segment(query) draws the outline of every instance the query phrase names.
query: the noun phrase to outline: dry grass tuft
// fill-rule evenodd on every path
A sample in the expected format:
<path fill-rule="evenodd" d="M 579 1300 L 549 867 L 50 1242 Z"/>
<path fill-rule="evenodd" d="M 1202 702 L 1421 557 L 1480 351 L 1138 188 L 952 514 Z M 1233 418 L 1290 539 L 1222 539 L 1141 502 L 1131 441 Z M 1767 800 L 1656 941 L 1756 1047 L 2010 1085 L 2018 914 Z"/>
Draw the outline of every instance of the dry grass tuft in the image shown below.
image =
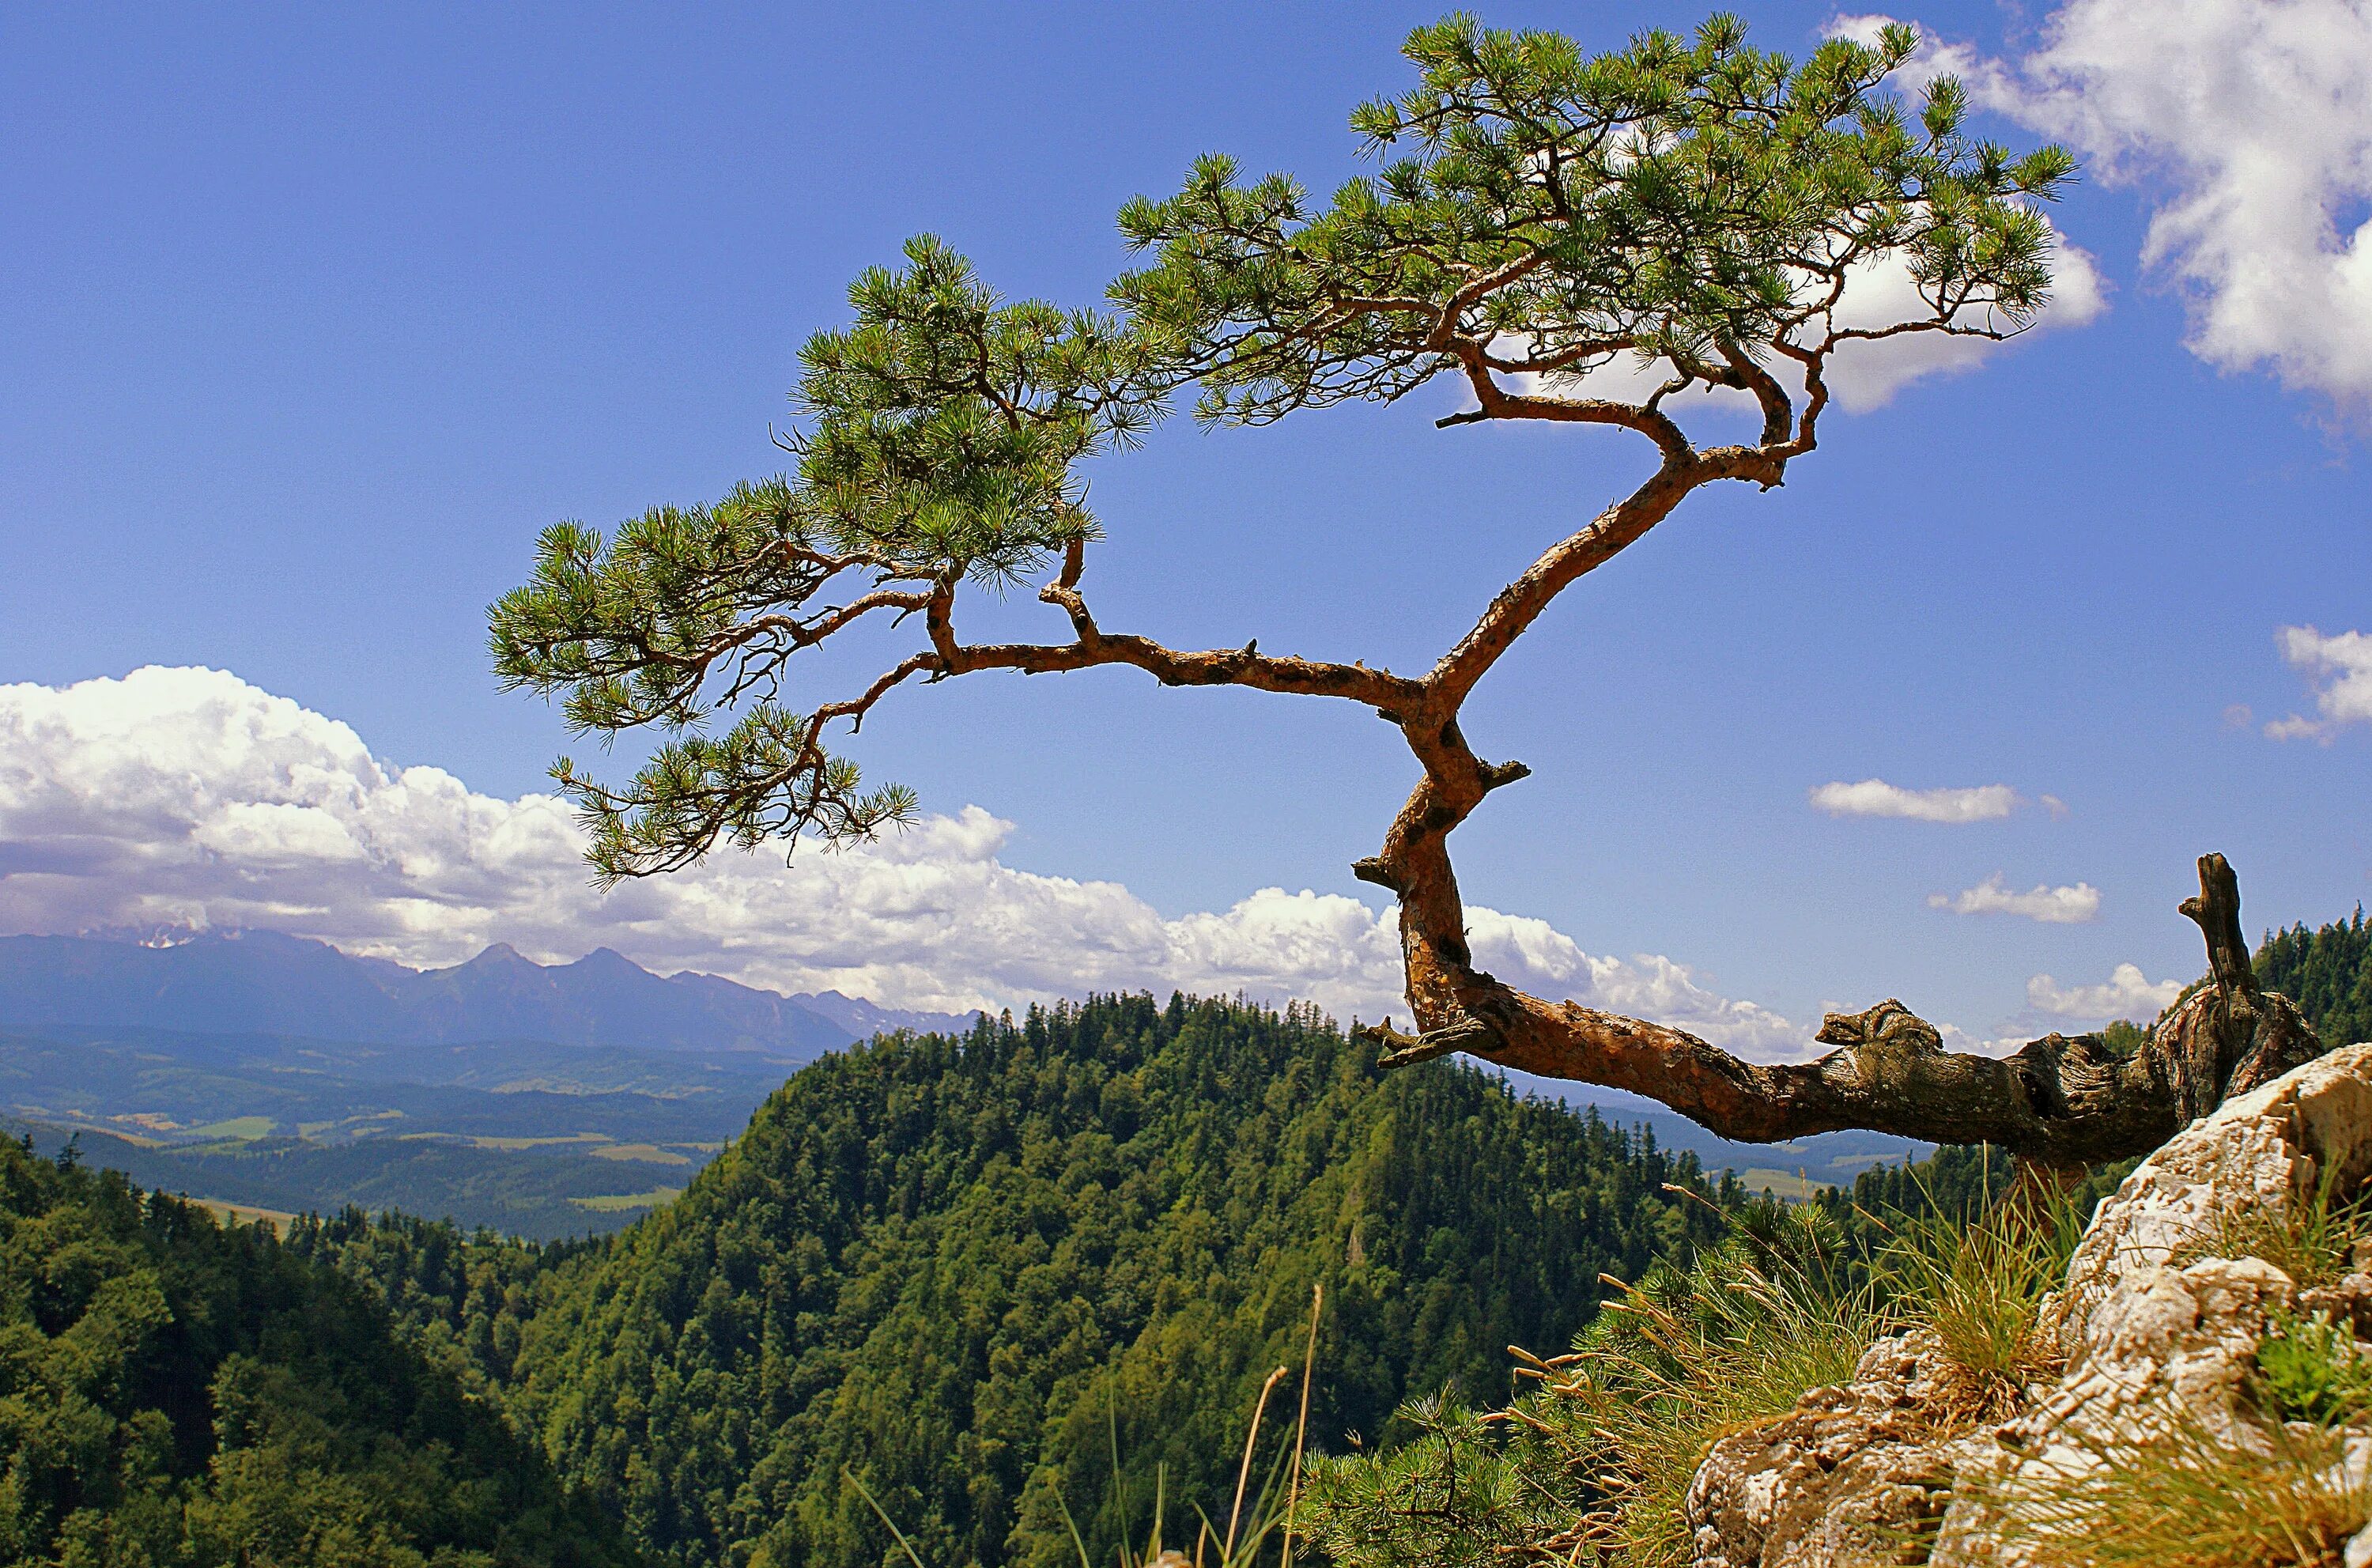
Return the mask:
<path fill-rule="evenodd" d="M 2310 1426 L 2273 1426 L 2267 1449 L 2258 1453 L 2223 1442 L 2192 1420 L 2139 1444 L 2095 1451 L 2093 1469 L 2035 1484 L 2029 1481 L 2016 1495 L 1990 1499 L 2006 1545 L 2014 1545 L 2032 1568 L 2337 1568 L 2346 1539 L 2372 1519 L 2372 1488 L 2345 1475 L 2343 1434 Z"/>
<path fill-rule="evenodd" d="M 1685 1492 L 1706 1453 L 1720 1437 L 1790 1411 L 1806 1390 L 1846 1381 L 1880 1327 L 1866 1298 L 1839 1300 L 1804 1280 L 1747 1268 L 1724 1284 L 1727 1296 L 1699 1295 L 1684 1316 L 1634 1291 L 1605 1308 L 1624 1314 L 1651 1353 L 1641 1358 L 1634 1348 L 1593 1353 L 1547 1389 L 1576 1406 L 1604 1456 L 1609 1533 L 1628 1562 L 1660 1563 L 1688 1562 L 1692 1538 L 1681 1512 Z"/>
<path fill-rule="evenodd" d="M 2169 1260 L 2175 1268 L 2206 1258 L 2257 1258 L 2282 1269 L 2301 1290 L 2331 1284 L 2350 1270 L 2353 1245 L 2372 1231 L 2372 1197 L 2359 1191 L 2343 1196 L 2335 1191 L 2328 1171 L 2307 1200 L 2280 1206 L 2238 1204 L 2217 1207 L 2203 1228 Z"/>
<path fill-rule="evenodd" d="M 1525 1564 L 1621 1563 L 1626 1568 L 1678 1568 L 1693 1555 L 1682 1502 L 1698 1464 L 1720 1437 L 1788 1412 L 1807 1389 L 1846 1380 L 1883 1323 L 1867 1283 L 1850 1283 L 1844 1240 L 1833 1219 L 1811 1206 L 1784 1211 L 1773 1205 L 1684 1270 L 1660 1265 L 1607 1304 L 1570 1353 L 1544 1359 L 1515 1352 L 1529 1389 L 1506 1409 L 1480 1414 L 1451 1397 L 1411 1402 L 1401 1414 L 1413 1439 L 1318 1463 L 1303 1504 L 1312 1541 L 1335 1562 L 1363 1568 L 1521 1568 Z"/>
<path fill-rule="evenodd" d="M 1848 1286 L 1840 1270 L 1841 1240 L 1820 1211 L 1801 1206 L 1773 1214 L 1770 1235 L 1707 1254 L 1690 1272 L 1658 1273 L 1604 1305 L 1600 1325 L 1571 1353 L 1518 1372 L 1537 1380 L 1540 1390 L 1507 1411 L 1590 1482 L 1590 1505 L 1572 1529 L 1541 1544 L 1571 1553 L 1592 1549 L 1612 1561 L 1651 1568 L 1687 1563 L 1693 1542 L 1682 1511 L 1687 1488 L 1709 1449 L 1722 1437 L 1789 1412 L 1807 1390 L 1850 1380 L 1860 1356 L 1887 1327 L 1868 1285 Z"/>
<path fill-rule="evenodd" d="M 1880 1272 L 1899 1317 L 1933 1333 L 1951 1375 L 1947 1420 L 1961 1426 L 1999 1420 L 2020 1405 L 2026 1387 L 2058 1373 L 2064 1364 L 2050 1304 L 2083 1226 L 2065 1197 L 2026 1195 L 2007 1198 L 1982 1216 L 1963 1222 L 1933 1215 L 1906 1224 L 1880 1253 Z"/>

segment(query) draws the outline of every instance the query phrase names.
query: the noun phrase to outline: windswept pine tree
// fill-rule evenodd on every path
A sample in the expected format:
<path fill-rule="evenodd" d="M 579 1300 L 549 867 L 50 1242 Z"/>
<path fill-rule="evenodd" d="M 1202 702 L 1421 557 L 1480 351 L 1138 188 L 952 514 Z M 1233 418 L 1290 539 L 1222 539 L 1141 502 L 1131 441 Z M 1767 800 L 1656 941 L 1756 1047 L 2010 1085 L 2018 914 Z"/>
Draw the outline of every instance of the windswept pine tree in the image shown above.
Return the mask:
<path fill-rule="evenodd" d="M 1716 14 L 1687 38 L 1658 29 L 1596 56 L 1551 30 L 1491 30 L 1460 15 L 1407 35 L 1413 85 L 1353 110 L 1351 130 L 1380 167 L 1320 200 L 1287 174 L 1251 178 L 1229 157 L 1199 159 L 1173 196 L 1129 202 L 1118 225 L 1145 264 L 1108 285 L 1110 313 L 1000 299 L 959 253 L 929 235 L 851 285 L 852 323 L 814 334 L 801 354 L 793 472 L 738 485 L 713 505 L 656 507 L 607 536 L 576 522 L 545 529 L 534 575 L 491 609 L 491 651 L 503 681 L 560 699 L 571 727 L 603 740 L 646 731 L 659 743 L 632 777 L 606 784 L 564 758 L 554 776 L 583 810 L 600 879 L 671 873 L 726 845 L 857 841 L 912 816 L 910 790 L 865 786 L 840 737 L 971 674 L 1134 668 L 1164 685 L 1227 686 L 1348 705 L 1392 726 L 1422 776 L 1355 874 L 1396 900 L 1412 1033 L 1377 1027 L 1392 1065 L 1462 1051 L 1511 1068 L 1647 1095 L 1728 1138 L 1769 1142 L 1853 1127 L 1940 1142 L 1989 1142 L 2063 1174 L 2149 1151 L 2196 1117 L 2320 1051 L 2298 1013 L 2250 971 L 2236 876 L 2219 854 L 2200 858 L 2201 895 L 2181 907 L 2204 933 L 2215 978 L 2128 1056 L 2094 1036 L 2044 1036 L 2007 1058 L 1945 1051 L 1942 1033 L 1893 999 L 1824 1020 L 1819 1061 L 1752 1063 L 1669 1024 L 1522 993 L 1473 962 L 1451 835 L 1529 768 L 1478 754 L 1460 723 L 1469 699 L 1556 601 L 1707 492 L 1777 488 L 1819 453 L 1837 363 L 1881 340 L 2005 339 L 2029 327 L 2050 301 L 2055 238 L 2041 210 L 2075 175 L 2064 147 L 2014 151 L 1971 133 L 1969 93 L 1948 74 L 1900 88 L 1917 38 L 1890 22 L 1869 42 L 1832 37 L 1799 61 L 1752 47 L 1738 17 Z M 1654 468 L 1614 481 L 1602 511 L 1539 518 L 1540 552 L 1422 671 L 1263 648 L 1176 648 L 1098 618 L 1086 573 L 1104 524 L 1087 508 L 1083 463 L 1126 448 L 1181 402 L 1208 422 L 1259 425 L 1355 402 L 1390 402 L 1438 383 L 1472 401 L 1441 427 L 1514 422 L 1619 438 Z M 1027 587 L 1046 609 L 1041 640 L 978 641 L 981 601 Z M 864 639 L 885 651 L 869 678 L 808 654 Z M 1754 407 L 1760 428 L 1741 441 L 1709 392 Z M 1407 591 L 1436 591 L 1419 552 Z M 1466 548 L 1450 528 L 1427 551 Z"/>

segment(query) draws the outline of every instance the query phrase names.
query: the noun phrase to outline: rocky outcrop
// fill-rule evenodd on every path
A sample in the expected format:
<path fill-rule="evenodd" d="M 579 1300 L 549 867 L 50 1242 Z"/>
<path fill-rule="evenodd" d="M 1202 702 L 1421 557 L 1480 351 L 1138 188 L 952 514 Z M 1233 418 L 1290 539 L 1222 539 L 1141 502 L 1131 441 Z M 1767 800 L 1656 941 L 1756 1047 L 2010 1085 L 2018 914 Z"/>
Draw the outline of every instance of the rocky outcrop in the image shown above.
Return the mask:
<path fill-rule="evenodd" d="M 1879 1339 L 1861 1358 L 1851 1384 L 1808 1392 L 1788 1415 L 1716 1442 L 1693 1479 L 1685 1504 L 1700 1568 L 1809 1568 L 1829 1563 L 1896 1561 L 1902 1541 L 1932 1534 L 1949 1504 L 1967 1439 L 1954 1437 L 1937 1418 L 1949 1404 L 1949 1369 L 1930 1340 L 1917 1333 Z"/>
<path fill-rule="evenodd" d="M 1686 1500 L 1698 1568 L 1847 1568 L 1925 1562 L 1933 1568 L 2013 1568 L 2029 1559 L 2016 1542 L 2021 1500 L 2067 1493 L 2122 1447 L 2179 1428 L 2187 1440 L 2267 1452 L 2281 1436 L 2250 1400 L 2250 1379 L 2271 1312 L 2323 1313 L 2363 1332 L 2372 1325 L 2372 1256 L 2359 1251 L 2337 1282 L 2307 1287 L 2241 1243 L 2271 1233 L 2320 1192 L 2354 1193 L 2372 1176 L 2372 1044 L 2331 1053 L 2226 1105 L 2157 1151 L 2102 1203 L 2070 1263 L 2064 1289 L 2045 1307 L 2066 1359 L 2063 1376 L 2027 1390 L 2022 1409 L 2006 1422 L 1978 1425 L 1954 1416 L 1950 1370 L 1933 1344 L 1916 1333 L 1880 1341 L 1865 1355 L 1850 1385 L 1809 1392 L 1788 1415 L 1722 1439 L 1701 1466 Z M 2349 1434 L 2343 1470 L 2372 1472 L 2372 1432 Z M 2372 1566 L 2372 1527 L 2347 1549 L 2347 1568 Z M 2333 1484 L 2364 1486 L 2366 1475 L 2351 1472 Z"/>

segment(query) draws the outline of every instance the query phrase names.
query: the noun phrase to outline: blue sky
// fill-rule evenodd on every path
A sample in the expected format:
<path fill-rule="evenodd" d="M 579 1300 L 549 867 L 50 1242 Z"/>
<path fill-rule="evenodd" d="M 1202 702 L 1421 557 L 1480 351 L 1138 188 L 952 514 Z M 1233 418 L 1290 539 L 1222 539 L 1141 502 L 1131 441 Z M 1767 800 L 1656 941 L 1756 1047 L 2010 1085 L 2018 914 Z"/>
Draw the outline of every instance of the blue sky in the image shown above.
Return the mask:
<path fill-rule="evenodd" d="M 483 607 L 525 574 L 536 528 L 564 516 L 600 524 L 773 470 L 798 343 L 843 317 L 845 281 L 920 229 L 943 234 L 1004 291 L 1088 304 L 1124 261 L 1110 215 L 1212 149 L 1327 187 L 1356 167 L 1346 110 L 1409 79 L 1396 44 L 1433 7 L 1271 5 L 317 10 L 8 6 L 0 20 L 0 681 L 59 688 L 152 665 L 212 667 L 354 727 L 377 757 L 439 768 L 498 800 L 533 793 L 566 738 L 537 701 L 495 692 L 483 655 Z M 2372 508 L 2360 418 L 2372 370 L 2196 341 L 2215 285 L 2142 261 L 2147 226 L 2192 187 L 2143 129 L 2054 215 L 2107 282 L 2107 310 L 1835 423 L 1779 493 L 1701 494 L 1645 542 L 1569 594 L 1469 709 L 1478 749 L 1534 767 L 1459 835 L 1469 899 L 1546 922 L 1593 955 L 1667 954 L 1715 990 L 1803 1021 L 1891 994 L 1979 1038 L 2032 1023 L 2032 977 L 2092 986 L 2128 962 L 2158 982 L 2201 968 L 2196 935 L 2172 913 L 2202 851 L 2224 850 L 2240 869 L 2250 924 L 2341 917 L 2372 889 L 2372 725 L 2277 742 L 2264 723 L 2319 711 L 2279 630 L 2372 628 Z M 1454 397 L 1207 435 L 1180 421 L 1091 475 L 1109 537 L 1088 581 L 1107 627 L 1422 668 L 1529 557 L 1645 471 L 1619 433 L 1431 427 Z M 851 753 L 944 814 L 973 804 L 1013 825 L 994 854 L 1017 871 L 1118 882 L 1169 920 L 1225 909 L 1266 885 L 1378 900 L 1349 877 L 1414 776 L 1396 737 L 1374 720 L 1260 694 L 1164 691 L 1130 674 L 979 680 L 913 692 L 881 712 Z M 1911 790 L 2006 784 L 2029 803 L 2005 819 L 1956 824 L 1824 815 L 1808 791 L 1875 776 Z M 1916 12 L 1938 37 L 2008 61 L 2068 42 L 2051 11 L 1957 4 Z M 1484 15 L 1610 46 L 1638 26 L 1693 22 L 1695 6 L 1513 5 Z M 1999 874 L 2006 888 L 2091 887 L 2097 918 L 2069 924 L 1929 907 Z M 1808 49 L 1831 6 L 1746 5 L 1758 43 Z M 2331 215 L 2343 239 L 2364 212 L 2343 183 Z M 62 914 L 0 898 L 0 916 L 29 926 Z M 2362 6 L 2320 0 L 2343 29 Z"/>

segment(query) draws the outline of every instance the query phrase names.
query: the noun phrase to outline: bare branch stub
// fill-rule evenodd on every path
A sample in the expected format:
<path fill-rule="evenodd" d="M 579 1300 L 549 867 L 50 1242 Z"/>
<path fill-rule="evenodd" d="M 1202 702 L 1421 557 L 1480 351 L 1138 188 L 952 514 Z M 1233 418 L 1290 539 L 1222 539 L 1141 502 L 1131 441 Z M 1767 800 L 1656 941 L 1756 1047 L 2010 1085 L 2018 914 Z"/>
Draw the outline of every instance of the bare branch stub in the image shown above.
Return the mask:
<path fill-rule="evenodd" d="M 1459 724 L 1467 697 L 1564 594 L 1715 483 L 1774 487 L 1817 447 L 1831 359 L 1843 346 L 1919 333 L 2004 337 L 2025 328 L 2049 297 L 2052 238 L 2038 209 L 2073 173 L 2061 148 L 2015 155 L 1965 133 L 1966 94 L 1939 77 L 1911 105 L 1884 89 L 1916 45 L 1909 28 L 1887 27 L 1875 45 L 1833 39 L 1800 63 L 1749 48 L 1737 20 L 1716 16 L 1689 39 L 1657 30 L 1596 58 L 1554 33 L 1491 33 L 1461 17 L 1414 31 L 1403 48 L 1419 85 L 1353 116 L 1379 168 L 1320 205 L 1284 175 L 1247 181 L 1226 157 L 1202 159 L 1174 197 L 1129 203 L 1120 227 L 1148 262 L 1110 285 L 1114 316 L 1000 299 L 946 245 L 925 236 L 851 286 L 852 326 L 818 334 L 802 352 L 796 472 L 739 488 L 712 507 L 656 509 L 607 538 L 572 524 L 546 531 L 534 580 L 493 608 L 494 663 L 506 683 L 564 697 L 571 726 L 602 738 L 652 726 L 671 737 L 622 788 L 556 770 L 590 826 L 595 870 L 607 879 L 676 870 L 722 844 L 863 838 L 910 815 L 913 797 L 894 786 L 866 791 L 827 732 L 859 726 L 895 692 L 972 674 L 1134 668 L 1166 686 L 1221 686 L 1362 703 L 1398 728 L 1422 776 L 1356 876 L 1394 892 L 1415 1036 L 1394 1040 L 1391 1061 L 1458 1049 L 1534 1072 L 1638 1090 L 1735 1137 L 1767 1138 L 1853 1124 L 1940 1140 L 1981 1136 L 2050 1158 L 2129 1144 L 2300 1048 L 2285 1013 L 2247 981 L 2232 889 L 2202 892 L 2219 986 L 2186 1005 L 2181 1045 L 2118 1063 L 2091 1040 L 2047 1037 L 2004 1063 L 1952 1054 L 1897 1003 L 1825 1026 L 1831 1056 L 1793 1067 L 1748 1064 L 1669 1027 L 1521 995 L 1474 970 L 1448 839 L 1489 795 L 1528 771 L 1476 756 Z M 1393 401 L 1446 376 L 1474 400 L 1446 426 L 1520 421 L 1639 436 L 1653 447 L 1655 470 L 1577 528 L 1568 521 L 1423 675 L 1243 647 L 1182 649 L 1100 623 L 1084 587 L 1087 553 L 1100 536 L 1077 465 L 1131 446 L 1190 389 L 1202 418 L 1255 425 L 1350 401 Z M 793 703 L 785 695 L 798 655 L 866 630 L 913 639 L 855 691 Z M 1021 587 L 1061 617 L 1045 642 L 971 643 L 959 632 L 967 595 Z M 1762 414 L 1755 440 L 1703 445 L 1691 433 L 1692 391 L 1745 392 Z M 1841 319 L 1851 279 L 1880 265 L 1902 270 L 1918 302 L 1878 322 Z M 1647 371 L 1645 395 L 1624 391 L 1624 369 Z"/>

